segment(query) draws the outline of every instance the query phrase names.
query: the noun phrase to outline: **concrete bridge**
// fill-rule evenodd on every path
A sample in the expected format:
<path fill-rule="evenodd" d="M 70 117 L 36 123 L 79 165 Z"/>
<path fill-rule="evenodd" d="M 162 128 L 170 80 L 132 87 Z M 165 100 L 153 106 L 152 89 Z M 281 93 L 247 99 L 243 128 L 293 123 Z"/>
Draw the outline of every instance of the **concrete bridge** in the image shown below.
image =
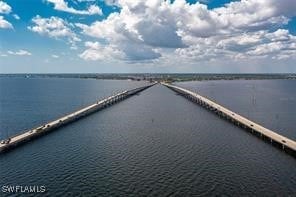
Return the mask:
<path fill-rule="evenodd" d="M 22 144 L 29 141 L 46 134 L 50 132 L 68 124 L 76 121 L 84 117 L 93 113 L 123 100 L 144 90 L 156 84 L 157 83 L 153 83 L 146 86 L 141 87 L 130 90 L 124 91 L 115 95 L 111 96 L 79 110 L 67 115 L 60 118 L 51 122 L 49 122 L 40 126 L 24 132 L 20 134 L 1 141 L 0 146 L 0 153 L 5 152 Z"/>
<path fill-rule="evenodd" d="M 296 142 L 275 132 L 264 127 L 259 124 L 252 121 L 214 102 L 209 99 L 189 90 L 173 85 L 165 83 L 161 84 L 165 86 L 185 97 L 193 102 L 198 104 L 213 112 L 219 116 L 244 129 L 266 141 L 279 148 L 283 150 L 292 156 L 296 157 Z"/>
<path fill-rule="evenodd" d="M 211 100 L 196 93 L 180 87 L 173 85 L 165 83 L 160 83 L 169 88 L 190 100 L 202 106 L 218 115 L 219 117 L 223 118 L 255 135 L 288 153 L 296 158 L 296 142 L 264 127 L 259 124 L 252 121 L 222 106 Z M 46 134 L 52 131 L 70 123 L 78 120 L 84 117 L 118 102 L 138 93 L 156 84 L 154 83 L 149 85 L 122 92 L 99 101 L 91 105 L 55 120 L 56 121 L 49 122 L 43 125 L 24 132 L 20 134 L 1 141 L 0 146 L 0 153 L 5 152 L 24 143 Z"/>

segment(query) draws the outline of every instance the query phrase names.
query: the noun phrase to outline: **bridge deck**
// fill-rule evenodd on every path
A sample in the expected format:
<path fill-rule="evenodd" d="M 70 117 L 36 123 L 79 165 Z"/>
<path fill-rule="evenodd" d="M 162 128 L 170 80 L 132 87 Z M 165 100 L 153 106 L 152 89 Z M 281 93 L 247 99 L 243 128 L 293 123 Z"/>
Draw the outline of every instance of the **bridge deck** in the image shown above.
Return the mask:
<path fill-rule="evenodd" d="M 8 143 L 0 144 L 0 153 L 3 152 L 24 142 L 29 141 L 34 138 L 42 135 L 48 133 L 48 132 L 63 126 L 79 119 L 84 116 L 88 115 L 94 112 L 111 104 L 119 101 L 133 95 L 146 89 L 156 84 L 154 82 L 153 84 L 145 86 L 122 92 L 104 99 L 97 102 L 93 104 L 79 110 L 62 117 L 58 119 L 47 123 L 41 126 L 37 127 L 15 136 L 10 137 Z"/>
<path fill-rule="evenodd" d="M 264 127 L 259 124 L 252 121 L 222 106 L 211 100 L 196 93 L 183 88 L 165 83 L 161 83 L 164 85 L 186 96 L 190 96 L 192 100 L 193 99 L 196 99 L 196 101 L 207 106 L 208 107 L 212 110 L 217 112 L 229 119 L 233 120 L 236 123 L 240 124 L 246 128 L 247 128 L 260 134 L 260 135 L 265 137 L 269 139 L 272 143 L 276 142 L 276 143 L 280 144 L 282 149 L 289 149 L 293 152 L 292 153 L 295 157 L 296 151 L 296 142 L 273 131 Z"/>

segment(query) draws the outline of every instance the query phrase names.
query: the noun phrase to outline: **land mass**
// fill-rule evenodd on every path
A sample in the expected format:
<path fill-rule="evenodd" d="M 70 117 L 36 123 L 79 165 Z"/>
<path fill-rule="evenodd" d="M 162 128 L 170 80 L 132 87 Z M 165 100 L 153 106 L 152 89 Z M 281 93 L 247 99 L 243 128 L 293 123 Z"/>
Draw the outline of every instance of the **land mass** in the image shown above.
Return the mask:
<path fill-rule="evenodd" d="M 296 79 L 296 73 L 274 74 L 217 74 L 211 73 L 207 74 L 189 73 L 124 73 L 126 74 L 117 73 L 103 74 L 97 73 L 87 74 L 89 73 L 77 74 L 29 74 L 23 73 L 25 74 L 0 74 L 0 77 L 14 77 L 37 78 L 72 78 L 95 79 L 100 79 L 123 80 L 131 80 L 140 81 L 144 80 L 157 81 L 173 82 L 192 81 L 216 80 L 251 80 L 272 79 Z"/>

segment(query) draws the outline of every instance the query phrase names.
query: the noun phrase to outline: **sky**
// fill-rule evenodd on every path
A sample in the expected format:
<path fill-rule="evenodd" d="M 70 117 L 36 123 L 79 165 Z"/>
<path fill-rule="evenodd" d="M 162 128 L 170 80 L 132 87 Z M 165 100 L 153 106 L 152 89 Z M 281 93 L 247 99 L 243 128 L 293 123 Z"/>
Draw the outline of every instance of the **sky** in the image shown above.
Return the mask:
<path fill-rule="evenodd" d="M 296 0 L 240 0 L 140 0 L 0 0 L 0 73 L 144 73 L 244 73 L 296 73 Z"/>

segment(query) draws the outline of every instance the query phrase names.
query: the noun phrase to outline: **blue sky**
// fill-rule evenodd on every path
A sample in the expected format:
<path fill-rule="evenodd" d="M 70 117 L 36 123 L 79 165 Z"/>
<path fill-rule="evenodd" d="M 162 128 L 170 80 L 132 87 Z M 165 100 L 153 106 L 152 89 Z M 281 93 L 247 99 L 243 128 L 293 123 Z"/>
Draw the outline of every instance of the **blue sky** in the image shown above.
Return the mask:
<path fill-rule="evenodd" d="M 255 73 L 296 72 L 295 62 L 296 58 L 296 0 L 263 0 L 259 1 L 253 0 L 234 1 L 226 0 L 176 0 L 172 1 L 158 0 L 34 0 L 0 0 L 0 73 L 95 73 L 140 72 L 190 72 Z"/>

